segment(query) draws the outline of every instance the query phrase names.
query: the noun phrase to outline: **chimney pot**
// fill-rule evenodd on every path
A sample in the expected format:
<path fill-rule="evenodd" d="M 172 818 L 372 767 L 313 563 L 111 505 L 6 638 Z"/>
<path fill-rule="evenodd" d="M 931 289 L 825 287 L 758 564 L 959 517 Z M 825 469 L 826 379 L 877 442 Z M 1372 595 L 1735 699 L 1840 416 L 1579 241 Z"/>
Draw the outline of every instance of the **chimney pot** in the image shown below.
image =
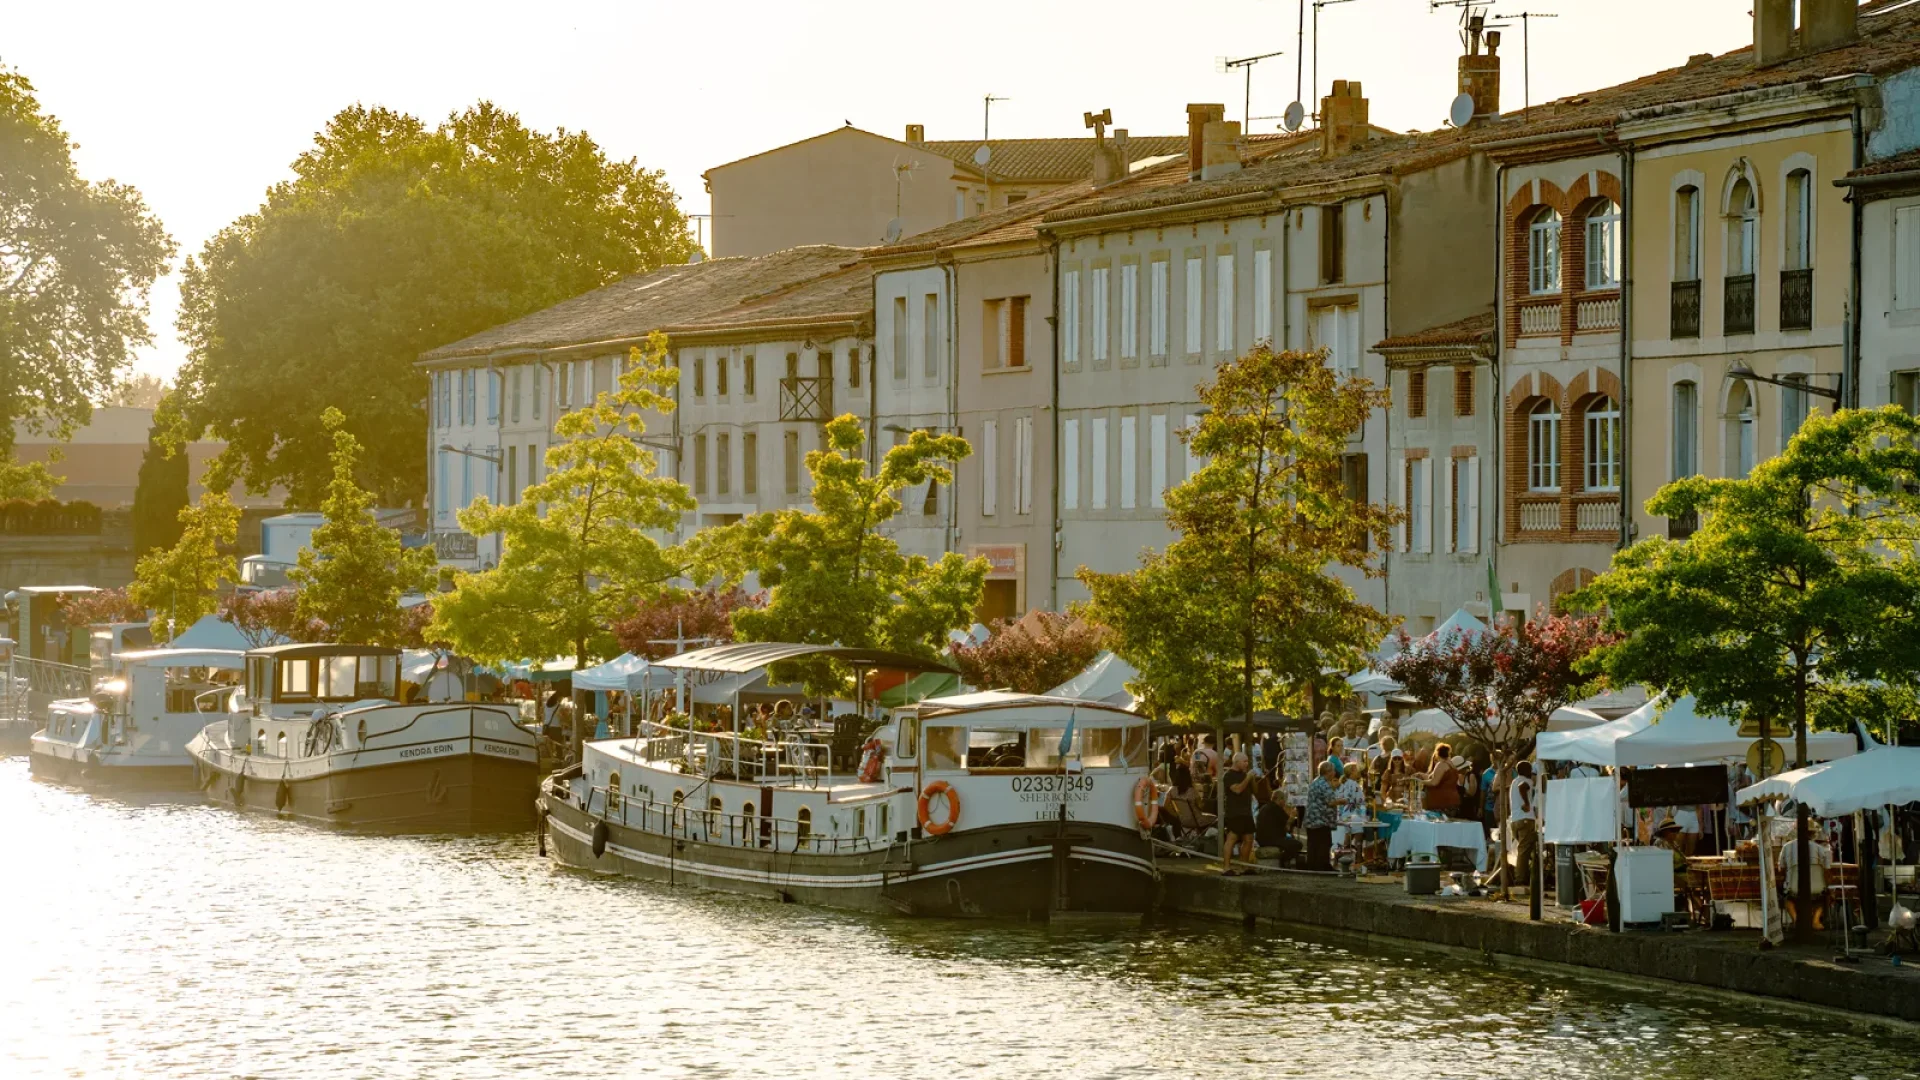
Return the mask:
<path fill-rule="evenodd" d="M 1362 95 L 1361 82 L 1335 79 L 1331 95 L 1322 100 L 1319 121 L 1321 132 L 1321 153 L 1323 158 L 1332 158 L 1342 155 L 1368 139 L 1370 130 L 1367 99 Z"/>
<path fill-rule="evenodd" d="M 1501 63 L 1497 50 L 1500 39 L 1499 30 L 1484 32 L 1485 52 L 1480 52 L 1473 47 L 1475 43 L 1470 38 L 1468 51 L 1459 57 L 1457 64 L 1457 88 L 1459 93 L 1468 95 L 1472 100 L 1474 121 L 1497 117 L 1500 111 Z"/>
<path fill-rule="evenodd" d="M 905 141 L 914 144 L 924 143 L 925 139 L 925 129 L 923 124 L 907 124 L 905 128 Z"/>
<path fill-rule="evenodd" d="M 1239 121 L 1210 121 L 1204 128 L 1204 142 L 1202 166 L 1202 180 L 1212 180 L 1239 171 L 1242 166 L 1241 155 L 1241 130 Z"/>
<path fill-rule="evenodd" d="M 1754 62 L 1756 66 L 1765 66 L 1785 60 L 1792 55 L 1794 23 L 1794 0 L 1753 0 L 1754 40 Z"/>
<path fill-rule="evenodd" d="M 1204 103 L 1190 103 L 1187 108 L 1189 138 L 1188 147 L 1189 181 L 1200 180 L 1204 168 L 1205 146 L 1205 128 L 1207 123 L 1224 120 L 1225 108 L 1224 104 Z"/>
<path fill-rule="evenodd" d="M 1801 0 L 1801 48 L 1809 52 L 1820 51 L 1849 43 L 1857 38 L 1858 0 Z"/>

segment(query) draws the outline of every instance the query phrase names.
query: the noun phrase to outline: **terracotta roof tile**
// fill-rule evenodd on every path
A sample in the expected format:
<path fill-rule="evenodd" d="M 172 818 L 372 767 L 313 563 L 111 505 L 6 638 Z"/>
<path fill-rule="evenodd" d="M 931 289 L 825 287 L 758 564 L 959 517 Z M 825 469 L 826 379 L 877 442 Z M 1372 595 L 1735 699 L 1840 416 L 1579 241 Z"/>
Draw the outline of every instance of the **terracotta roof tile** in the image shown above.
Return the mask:
<path fill-rule="evenodd" d="M 1095 139 L 1088 137 L 1001 139 L 989 140 L 991 155 L 986 171 L 995 182 L 1069 182 L 1091 177 Z M 1186 152 L 1188 139 L 1182 136 L 1130 136 L 1128 144 L 1129 163 L 1152 157 Z M 971 167 L 982 140 L 931 140 L 917 145 Z"/>
<path fill-rule="evenodd" d="M 1870 163 L 1847 174 L 1847 179 L 1865 179 L 1916 170 L 1920 170 L 1920 149 L 1915 149 Z"/>
<path fill-rule="evenodd" d="M 817 321 L 863 321 L 871 316 L 873 303 L 872 282 L 875 270 L 871 263 L 862 262 L 796 283 L 780 290 L 713 313 L 661 328 L 670 333 L 705 332 Z"/>
<path fill-rule="evenodd" d="M 1452 346 L 1468 346 L 1492 343 L 1496 323 L 1494 313 L 1490 310 L 1463 319 L 1383 340 L 1372 347 L 1374 351 L 1406 350 Z"/>

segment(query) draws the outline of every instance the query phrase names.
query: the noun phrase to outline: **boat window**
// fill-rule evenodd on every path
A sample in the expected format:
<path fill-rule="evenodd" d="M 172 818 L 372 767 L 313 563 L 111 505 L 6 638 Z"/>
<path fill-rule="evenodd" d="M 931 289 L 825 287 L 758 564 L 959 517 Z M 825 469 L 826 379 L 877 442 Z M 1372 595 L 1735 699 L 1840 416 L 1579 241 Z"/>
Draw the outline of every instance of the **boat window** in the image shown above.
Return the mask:
<path fill-rule="evenodd" d="M 1026 758 L 1026 767 L 1032 769 L 1055 769 L 1063 767 L 1062 741 L 1067 735 L 1067 728 L 1036 728 L 1031 731 Z M 1076 727 L 1073 731 L 1064 756 L 1079 756 L 1082 751 L 1084 730 Z"/>
<path fill-rule="evenodd" d="M 882 839 L 886 838 L 890 833 L 890 805 L 884 802 L 879 806 L 878 815 L 878 830 Z"/>
<path fill-rule="evenodd" d="M 811 833 L 812 814 L 810 808 L 804 806 L 798 809 L 796 817 L 796 847 L 807 847 Z"/>
<path fill-rule="evenodd" d="M 287 737 L 286 732 L 282 731 L 276 736 L 275 751 L 276 756 L 282 757 L 286 757 L 286 745 Z"/>
<path fill-rule="evenodd" d="M 1126 728 L 1089 728 L 1084 730 L 1082 738 L 1082 762 L 1084 766 L 1094 768 L 1119 768 L 1132 767 L 1145 761 L 1136 763 L 1128 756 L 1132 751 L 1129 744 L 1129 736 L 1141 728 L 1130 727 Z M 1144 741 L 1138 743 L 1140 750 L 1144 752 Z"/>
<path fill-rule="evenodd" d="M 257 730 L 256 739 L 256 747 L 259 752 L 264 753 L 266 743 L 264 727 Z"/>
<path fill-rule="evenodd" d="M 276 701 L 310 700 L 313 696 L 312 666 L 309 660 L 287 660 L 279 663 L 279 687 Z"/>
<path fill-rule="evenodd" d="M 856 836 L 862 837 L 866 837 L 867 821 L 865 808 L 856 808 L 855 817 L 855 827 L 854 832 Z"/>
<path fill-rule="evenodd" d="M 113 650 L 113 635 L 111 630 L 96 630 L 90 635 L 89 644 L 90 667 L 97 671 L 102 671 L 109 667 Z"/>
<path fill-rule="evenodd" d="M 925 732 L 927 769 L 957 770 L 965 767 L 967 763 L 967 728 L 956 726 L 928 726 Z"/>
<path fill-rule="evenodd" d="M 900 758 L 911 759 L 917 756 L 920 727 L 920 718 L 916 716 L 902 716 L 898 724 L 898 744 L 896 748 L 896 756 Z"/>
<path fill-rule="evenodd" d="M 1027 730 L 1023 729 L 988 729 L 976 728 L 971 730 L 968 743 L 967 765 L 971 768 L 1021 768 L 1025 766 Z"/>

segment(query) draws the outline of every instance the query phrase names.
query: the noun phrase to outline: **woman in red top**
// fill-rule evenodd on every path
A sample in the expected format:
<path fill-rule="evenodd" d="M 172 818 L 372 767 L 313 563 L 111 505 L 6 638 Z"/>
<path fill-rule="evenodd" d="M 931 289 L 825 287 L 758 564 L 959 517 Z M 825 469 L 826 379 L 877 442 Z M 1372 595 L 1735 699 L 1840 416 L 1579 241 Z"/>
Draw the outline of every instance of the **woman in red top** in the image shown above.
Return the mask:
<path fill-rule="evenodd" d="M 1434 749 L 1431 765 L 1425 777 L 1424 809 L 1440 812 L 1450 817 L 1457 815 L 1460 805 L 1459 777 L 1451 762 L 1452 750 L 1448 743 L 1440 743 Z"/>

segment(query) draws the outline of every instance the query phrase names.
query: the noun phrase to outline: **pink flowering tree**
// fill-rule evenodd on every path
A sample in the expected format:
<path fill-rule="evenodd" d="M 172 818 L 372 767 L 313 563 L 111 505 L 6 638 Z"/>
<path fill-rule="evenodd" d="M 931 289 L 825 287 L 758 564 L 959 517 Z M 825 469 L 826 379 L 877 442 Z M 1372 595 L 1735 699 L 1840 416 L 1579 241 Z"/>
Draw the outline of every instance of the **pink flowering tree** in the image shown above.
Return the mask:
<path fill-rule="evenodd" d="M 94 592 L 61 594 L 57 603 L 67 624 L 76 627 L 108 623 L 145 622 L 148 617 L 147 611 L 132 600 L 127 588 L 98 589 Z"/>
<path fill-rule="evenodd" d="M 319 620 L 305 617 L 299 613 L 297 589 L 287 587 L 270 590 L 237 591 L 222 598 L 217 611 L 219 617 L 236 628 L 252 649 L 281 643 L 326 641 L 329 635 L 326 625 Z"/>
<path fill-rule="evenodd" d="M 1035 611 L 1020 619 L 995 619 L 987 639 L 979 643 L 949 644 L 948 653 L 967 684 L 980 689 L 1008 689 L 1025 693 L 1043 693 L 1081 673 L 1099 654 L 1108 636 L 1106 629 L 1079 614 Z"/>

